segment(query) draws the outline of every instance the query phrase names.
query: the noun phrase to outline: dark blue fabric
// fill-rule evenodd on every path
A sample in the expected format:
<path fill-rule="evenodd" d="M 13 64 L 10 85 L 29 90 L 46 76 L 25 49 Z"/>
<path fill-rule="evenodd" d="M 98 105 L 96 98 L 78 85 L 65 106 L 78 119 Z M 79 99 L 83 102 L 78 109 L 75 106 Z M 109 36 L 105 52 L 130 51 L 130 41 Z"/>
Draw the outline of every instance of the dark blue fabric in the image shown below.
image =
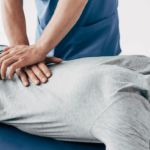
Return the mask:
<path fill-rule="evenodd" d="M 68 33 L 52 51 L 48 54 L 47 55 L 51 56 L 55 56 L 64 60 L 69 60 L 79 58 L 87 57 L 106 56 L 112 56 L 119 55 L 121 52 L 120 43 L 119 20 L 117 7 L 118 9 L 118 0 L 89 0 L 82 14 L 77 22 L 74 26 Z M 50 20 L 53 14 L 57 4 L 58 0 L 35 0 L 38 14 L 37 20 L 36 41 L 39 39 L 43 31 Z"/>
<path fill-rule="evenodd" d="M 11 126 L 0 124 L 0 150 L 85 150 L 105 150 L 105 145 L 103 144 L 81 143 L 73 142 L 68 142 L 58 141 L 53 139 L 36 136 L 25 133 Z"/>

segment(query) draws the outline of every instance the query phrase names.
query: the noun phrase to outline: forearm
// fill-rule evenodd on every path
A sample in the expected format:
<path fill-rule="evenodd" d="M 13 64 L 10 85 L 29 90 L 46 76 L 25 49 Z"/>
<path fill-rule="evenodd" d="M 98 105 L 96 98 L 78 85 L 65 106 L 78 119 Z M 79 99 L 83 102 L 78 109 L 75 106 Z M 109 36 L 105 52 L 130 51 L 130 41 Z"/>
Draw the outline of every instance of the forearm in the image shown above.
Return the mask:
<path fill-rule="evenodd" d="M 49 53 L 64 37 L 71 29 L 75 24 L 79 18 L 84 8 L 88 1 L 89 0 L 59 0 L 55 11 L 53 16 L 45 29 L 39 40 L 38 40 L 36 44 L 45 55 Z"/>
<path fill-rule="evenodd" d="M 25 18 L 23 10 L 23 0 L 1 0 L 2 13 L 2 17 L 4 29 L 6 33 L 7 37 L 9 41 L 10 46 L 13 45 L 29 45 L 29 42 L 26 33 L 26 27 Z"/>

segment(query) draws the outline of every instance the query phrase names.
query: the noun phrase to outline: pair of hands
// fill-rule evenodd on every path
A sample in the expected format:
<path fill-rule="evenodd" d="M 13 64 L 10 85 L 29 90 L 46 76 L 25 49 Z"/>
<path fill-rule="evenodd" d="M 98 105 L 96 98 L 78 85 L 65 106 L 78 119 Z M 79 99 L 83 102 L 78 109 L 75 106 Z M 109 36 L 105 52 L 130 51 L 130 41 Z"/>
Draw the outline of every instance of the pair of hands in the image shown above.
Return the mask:
<path fill-rule="evenodd" d="M 62 61 L 63 60 L 55 57 L 53 57 L 47 56 L 43 53 L 41 49 L 40 49 L 35 45 L 30 45 L 32 46 L 26 45 L 19 45 L 15 46 L 7 47 L 3 49 L 4 53 L 0 55 L 0 74 L 3 80 L 4 78 L 5 80 L 5 73 L 7 69 L 8 66 L 10 66 L 10 68 L 8 72 L 8 78 L 11 79 L 15 71 L 17 74 L 21 79 L 24 86 L 28 86 L 29 84 L 27 77 L 28 76 L 32 82 L 36 85 L 37 85 L 41 82 L 40 81 L 43 83 L 47 82 L 47 78 L 51 77 L 51 73 L 49 69 L 46 65 L 46 64 L 51 63 L 61 63 Z"/>

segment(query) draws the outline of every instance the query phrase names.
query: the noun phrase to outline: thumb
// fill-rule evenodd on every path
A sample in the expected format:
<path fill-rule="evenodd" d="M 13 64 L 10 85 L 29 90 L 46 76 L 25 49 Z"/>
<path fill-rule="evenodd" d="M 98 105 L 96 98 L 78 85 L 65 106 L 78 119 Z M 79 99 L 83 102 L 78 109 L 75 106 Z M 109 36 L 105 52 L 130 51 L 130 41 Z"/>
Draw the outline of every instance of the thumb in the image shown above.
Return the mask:
<path fill-rule="evenodd" d="M 50 57 L 46 57 L 46 61 L 45 59 L 46 64 L 49 63 L 61 63 L 62 61 L 62 59 L 54 57 L 48 56 Z"/>

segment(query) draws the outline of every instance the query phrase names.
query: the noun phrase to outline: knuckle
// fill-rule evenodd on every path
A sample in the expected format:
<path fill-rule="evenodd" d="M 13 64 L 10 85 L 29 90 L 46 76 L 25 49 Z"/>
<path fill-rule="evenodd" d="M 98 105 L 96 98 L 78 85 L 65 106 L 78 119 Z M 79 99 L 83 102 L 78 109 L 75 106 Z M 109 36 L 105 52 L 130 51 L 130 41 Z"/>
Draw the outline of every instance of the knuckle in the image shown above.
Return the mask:
<path fill-rule="evenodd" d="M 18 69 L 16 69 L 15 72 L 19 75 L 21 71 Z"/>
<path fill-rule="evenodd" d="M 29 61 L 24 57 L 23 57 L 19 54 L 17 54 L 17 58 L 19 58 L 20 63 L 24 62 L 25 61 Z"/>
<path fill-rule="evenodd" d="M 4 60 L 3 63 L 4 66 L 7 65 L 7 60 Z"/>
<path fill-rule="evenodd" d="M 34 65 L 29 68 L 33 69 L 31 70 L 36 69 L 36 65 Z"/>
<path fill-rule="evenodd" d="M 42 65 L 42 63 L 37 64 L 38 67 L 40 68 Z"/>
<path fill-rule="evenodd" d="M 38 67 L 42 67 L 46 64 L 44 62 L 40 62 L 39 64 L 38 62 Z"/>
<path fill-rule="evenodd" d="M 15 65 L 11 65 L 11 69 L 14 69 L 15 67 Z"/>
<path fill-rule="evenodd" d="M 9 54 L 12 54 L 14 52 L 13 49 L 10 49 Z"/>

